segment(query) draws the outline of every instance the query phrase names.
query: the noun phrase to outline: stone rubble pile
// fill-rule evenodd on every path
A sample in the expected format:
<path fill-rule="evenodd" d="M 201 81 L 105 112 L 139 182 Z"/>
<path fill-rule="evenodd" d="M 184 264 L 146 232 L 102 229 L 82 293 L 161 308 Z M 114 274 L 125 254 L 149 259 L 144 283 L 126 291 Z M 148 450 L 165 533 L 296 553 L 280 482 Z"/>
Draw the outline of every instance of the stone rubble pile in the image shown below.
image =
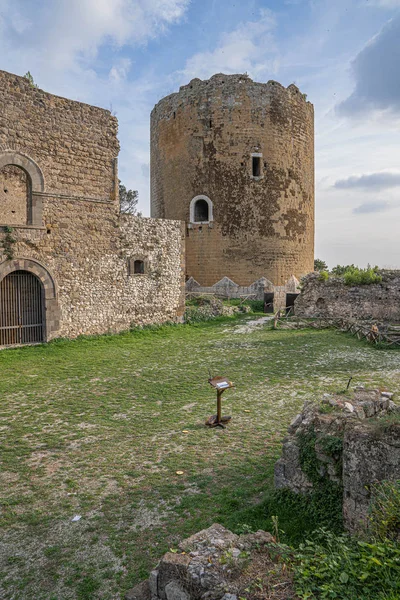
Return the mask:
<path fill-rule="evenodd" d="M 275 542 L 274 537 L 270 533 L 261 531 L 251 534 L 238 535 L 234 534 L 219 524 L 214 525 L 190 537 L 179 544 L 179 550 L 175 552 L 167 552 L 160 561 L 156 569 L 151 572 L 149 579 L 139 584 L 125 595 L 125 600 L 237 600 L 235 580 L 240 574 L 241 570 L 251 551 Z"/>

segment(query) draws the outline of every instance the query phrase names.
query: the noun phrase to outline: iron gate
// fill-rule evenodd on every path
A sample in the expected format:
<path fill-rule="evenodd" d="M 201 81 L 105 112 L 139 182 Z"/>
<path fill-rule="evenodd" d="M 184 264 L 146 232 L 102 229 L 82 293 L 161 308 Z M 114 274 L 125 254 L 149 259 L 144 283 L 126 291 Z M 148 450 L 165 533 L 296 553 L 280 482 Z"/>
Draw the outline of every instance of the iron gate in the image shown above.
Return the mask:
<path fill-rule="evenodd" d="M 8 345 L 44 342 L 44 328 L 43 289 L 40 280 L 34 275 L 27 271 L 20 270 L 9 273 L 0 283 L 0 346 Z"/>

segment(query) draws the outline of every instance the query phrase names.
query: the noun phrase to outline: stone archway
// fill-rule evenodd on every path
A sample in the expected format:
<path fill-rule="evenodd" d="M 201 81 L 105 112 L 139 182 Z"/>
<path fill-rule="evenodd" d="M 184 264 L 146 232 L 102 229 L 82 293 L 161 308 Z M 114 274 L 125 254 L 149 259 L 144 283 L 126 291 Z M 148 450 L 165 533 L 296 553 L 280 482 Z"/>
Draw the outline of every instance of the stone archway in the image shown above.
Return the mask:
<path fill-rule="evenodd" d="M 11 261 L 6 261 L 0 264 L 0 286 L 7 276 L 15 272 L 26 272 L 35 276 L 39 281 L 42 288 L 43 302 L 43 341 L 47 341 L 54 337 L 54 333 L 59 330 L 60 322 L 60 312 L 58 303 L 56 282 L 53 277 L 45 266 L 35 260 L 23 258 L 18 258 Z"/>
<path fill-rule="evenodd" d="M 0 153 L 0 169 L 7 166 L 12 166 L 21 168 L 27 175 L 29 179 L 29 194 L 28 205 L 29 207 L 27 219 L 27 224 L 41 226 L 42 224 L 42 200 L 41 195 L 44 191 L 44 177 L 40 168 L 34 160 L 26 155 L 14 150 L 5 150 Z"/>

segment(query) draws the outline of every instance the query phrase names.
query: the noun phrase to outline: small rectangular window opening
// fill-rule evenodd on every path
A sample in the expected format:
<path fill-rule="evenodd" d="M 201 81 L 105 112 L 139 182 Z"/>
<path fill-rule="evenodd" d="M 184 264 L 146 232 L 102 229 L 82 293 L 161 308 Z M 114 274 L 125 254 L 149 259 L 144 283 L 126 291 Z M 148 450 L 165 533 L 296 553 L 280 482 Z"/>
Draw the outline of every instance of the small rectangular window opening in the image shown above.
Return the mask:
<path fill-rule="evenodd" d="M 252 159 L 252 173 L 253 177 L 260 177 L 261 175 L 261 157 L 259 156 L 253 156 Z"/>
<path fill-rule="evenodd" d="M 144 274 L 144 261 L 140 260 L 135 260 L 134 263 L 134 274 Z"/>

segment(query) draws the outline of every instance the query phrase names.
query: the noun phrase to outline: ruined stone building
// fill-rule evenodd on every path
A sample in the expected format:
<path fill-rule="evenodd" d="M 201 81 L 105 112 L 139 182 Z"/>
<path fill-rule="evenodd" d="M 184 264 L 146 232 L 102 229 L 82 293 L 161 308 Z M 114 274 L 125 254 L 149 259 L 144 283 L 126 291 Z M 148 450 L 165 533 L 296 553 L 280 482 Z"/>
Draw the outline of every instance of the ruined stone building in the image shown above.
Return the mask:
<path fill-rule="evenodd" d="M 161 100 L 151 113 L 151 213 L 153 217 L 186 221 L 186 268 L 187 290 L 224 291 L 231 296 L 252 291 L 259 295 L 267 291 L 283 294 L 280 301 L 285 303 L 285 292 L 297 292 L 297 278 L 313 270 L 314 252 L 314 127 L 313 106 L 293 83 L 287 88 L 272 80 L 265 84 L 253 82 L 248 76 L 219 74 L 206 81 L 195 79 L 175 93 Z"/>
<path fill-rule="evenodd" d="M 32 86 L 27 79 L 0 71 L 0 345 L 46 341 L 55 337 L 120 331 L 133 325 L 178 320 L 183 313 L 184 297 L 184 232 L 180 221 L 137 218 L 119 214 L 117 160 L 119 145 L 117 137 L 117 121 L 109 111 L 52 95 Z"/>
<path fill-rule="evenodd" d="M 49 340 L 55 337 L 121 331 L 133 325 L 180 320 L 184 309 L 185 273 L 188 288 L 236 296 L 249 293 L 263 299 L 266 292 L 284 305 L 297 291 L 297 278 L 313 269 L 314 200 L 313 107 L 293 84 L 286 88 L 275 82 L 255 83 L 245 75 L 215 75 L 208 81 L 194 80 L 157 104 L 151 115 L 151 220 L 119 214 L 117 159 L 119 151 L 116 119 L 106 110 L 52 95 L 32 86 L 28 79 L 0 71 L 0 346 Z"/>

